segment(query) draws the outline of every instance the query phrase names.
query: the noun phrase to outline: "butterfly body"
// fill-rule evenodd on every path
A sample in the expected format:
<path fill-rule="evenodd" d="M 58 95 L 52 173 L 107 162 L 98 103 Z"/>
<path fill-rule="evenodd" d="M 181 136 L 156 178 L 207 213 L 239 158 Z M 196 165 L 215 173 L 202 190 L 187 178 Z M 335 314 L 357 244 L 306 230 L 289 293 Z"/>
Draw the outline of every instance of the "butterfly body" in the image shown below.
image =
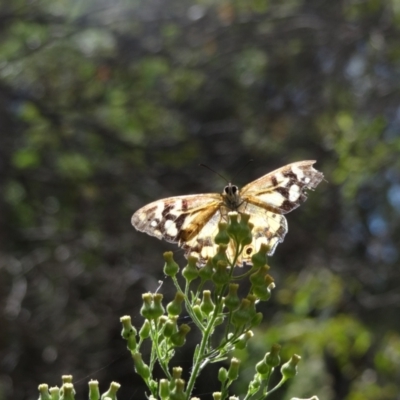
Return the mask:
<path fill-rule="evenodd" d="M 229 183 L 224 189 L 222 194 L 214 193 L 172 197 L 156 201 L 147 205 L 136 211 L 132 218 L 132 225 L 138 230 L 161 239 L 177 244 L 185 250 L 185 256 L 196 255 L 199 259 L 199 266 L 204 265 L 210 257 L 215 254 L 217 246 L 214 242 L 214 238 L 218 231 L 218 223 L 222 220 L 227 220 L 227 214 L 231 211 L 250 214 L 250 221 L 254 227 L 252 231 L 253 242 L 245 248 L 236 264 L 250 263 L 252 254 L 256 253 L 264 242 L 269 248 L 269 255 L 273 254 L 278 243 L 282 242 L 288 230 L 287 221 L 283 214 L 287 213 L 298 207 L 307 198 L 305 190 L 315 188 L 323 178 L 323 174 L 312 167 L 315 161 L 302 161 L 287 165 L 264 176 L 244 186 L 241 190 L 236 186 Z M 233 257 L 237 251 L 231 241 L 227 251 L 228 257 Z"/>

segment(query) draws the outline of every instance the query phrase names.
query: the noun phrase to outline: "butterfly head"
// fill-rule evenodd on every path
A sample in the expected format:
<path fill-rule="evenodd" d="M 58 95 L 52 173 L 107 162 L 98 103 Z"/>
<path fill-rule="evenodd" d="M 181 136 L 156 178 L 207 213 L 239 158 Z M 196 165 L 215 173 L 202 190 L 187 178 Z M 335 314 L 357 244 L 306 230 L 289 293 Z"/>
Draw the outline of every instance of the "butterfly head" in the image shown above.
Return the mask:
<path fill-rule="evenodd" d="M 236 185 L 232 185 L 230 182 L 224 189 L 223 194 L 224 201 L 226 206 L 231 210 L 237 210 L 238 206 L 240 205 L 240 198 L 239 189 Z"/>

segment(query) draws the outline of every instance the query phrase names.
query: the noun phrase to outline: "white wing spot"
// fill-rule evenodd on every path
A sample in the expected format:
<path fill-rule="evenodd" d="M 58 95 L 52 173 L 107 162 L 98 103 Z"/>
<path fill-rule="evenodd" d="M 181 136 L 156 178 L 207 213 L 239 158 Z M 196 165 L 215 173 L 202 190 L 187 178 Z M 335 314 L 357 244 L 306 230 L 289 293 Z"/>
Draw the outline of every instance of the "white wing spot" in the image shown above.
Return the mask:
<path fill-rule="evenodd" d="M 300 195 L 300 187 L 297 185 L 293 184 L 290 188 L 289 193 L 289 201 L 295 202 L 299 197 Z"/>
<path fill-rule="evenodd" d="M 170 220 L 166 220 L 164 224 L 164 228 L 165 230 L 168 234 L 169 235 L 173 236 L 177 235 L 178 232 L 174 221 Z"/>
<path fill-rule="evenodd" d="M 304 174 L 303 170 L 298 167 L 293 165 L 291 169 L 292 169 L 293 173 L 296 174 L 297 178 L 301 181 L 304 176 Z"/>

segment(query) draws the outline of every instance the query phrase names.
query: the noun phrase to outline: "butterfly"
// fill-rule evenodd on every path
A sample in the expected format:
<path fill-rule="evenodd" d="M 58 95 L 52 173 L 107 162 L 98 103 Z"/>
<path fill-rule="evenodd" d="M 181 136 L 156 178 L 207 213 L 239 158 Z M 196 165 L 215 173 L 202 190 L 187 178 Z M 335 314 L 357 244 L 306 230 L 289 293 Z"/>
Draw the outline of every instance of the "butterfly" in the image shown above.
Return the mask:
<path fill-rule="evenodd" d="M 217 193 L 186 195 L 161 199 L 144 206 L 134 213 L 131 221 L 133 226 L 138 230 L 169 242 L 176 243 L 184 249 L 186 257 L 193 255 L 198 258 L 198 266 L 204 266 L 208 259 L 216 254 L 217 246 L 213 240 L 218 232 L 218 222 L 227 220 L 228 212 L 233 211 L 250 214 L 249 222 L 254 226 L 252 230 L 252 243 L 246 246 L 237 260 L 237 265 L 251 264 L 251 256 L 260 249 L 261 244 L 265 244 L 269 247 L 268 255 L 272 255 L 278 243 L 282 242 L 289 229 L 284 214 L 288 213 L 296 208 L 307 199 L 306 189 L 314 189 L 323 180 L 323 174 L 312 167 L 316 161 L 301 161 L 289 164 L 267 174 L 248 184 L 241 189 L 230 183 L 226 186 L 221 194 Z M 226 255 L 232 260 L 236 251 L 234 243 L 230 241 Z"/>

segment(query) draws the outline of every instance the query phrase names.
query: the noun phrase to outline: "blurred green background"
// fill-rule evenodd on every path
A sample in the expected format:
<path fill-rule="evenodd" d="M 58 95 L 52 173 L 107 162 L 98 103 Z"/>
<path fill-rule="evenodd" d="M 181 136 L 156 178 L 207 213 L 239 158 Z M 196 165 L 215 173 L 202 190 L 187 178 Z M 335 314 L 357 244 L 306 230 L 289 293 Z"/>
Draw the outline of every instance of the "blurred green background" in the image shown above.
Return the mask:
<path fill-rule="evenodd" d="M 240 186 L 294 160 L 317 159 L 316 167 L 327 176 L 304 205 L 288 216 L 289 234 L 269 261 L 277 286 L 264 312 L 265 321 L 244 357 L 242 372 L 243 382 L 253 375 L 253 363 L 275 342 L 282 344 L 284 361 L 294 352 L 302 356 L 299 376 L 273 399 L 318 395 L 323 400 L 400 399 L 400 272 L 399 265 L 400 215 L 400 1 L 360 0 L 218 0 L 117 0 L 111 1 L 1 0 L 0 11 L 0 399 L 36 399 L 38 383 L 59 384 L 61 374 L 72 373 L 82 399 L 89 379 L 99 379 L 103 390 L 113 380 L 121 382 L 120 399 L 145 399 L 142 382 L 134 376 L 132 362 L 120 337 L 119 317 L 129 313 L 140 327 L 141 292 L 156 289 L 162 276 L 162 251 L 172 249 L 183 264 L 183 255 L 176 247 L 135 231 L 130 224 L 131 213 L 150 201 L 174 195 L 222 191 L 225 181 L 197 165 L 203 162 Z M 217 365 L 204 372 L 194 394 L 210 399 Z M 191 350 L 178 350 L 175 361 L 189 373 Z M 172 295 L 172 285 L 167 281 L 161 289 L 168 301 Z M 237 175 L 250 158 L 255 161 Z M 199 340 L 193 330 L 191 344 Z"/>

